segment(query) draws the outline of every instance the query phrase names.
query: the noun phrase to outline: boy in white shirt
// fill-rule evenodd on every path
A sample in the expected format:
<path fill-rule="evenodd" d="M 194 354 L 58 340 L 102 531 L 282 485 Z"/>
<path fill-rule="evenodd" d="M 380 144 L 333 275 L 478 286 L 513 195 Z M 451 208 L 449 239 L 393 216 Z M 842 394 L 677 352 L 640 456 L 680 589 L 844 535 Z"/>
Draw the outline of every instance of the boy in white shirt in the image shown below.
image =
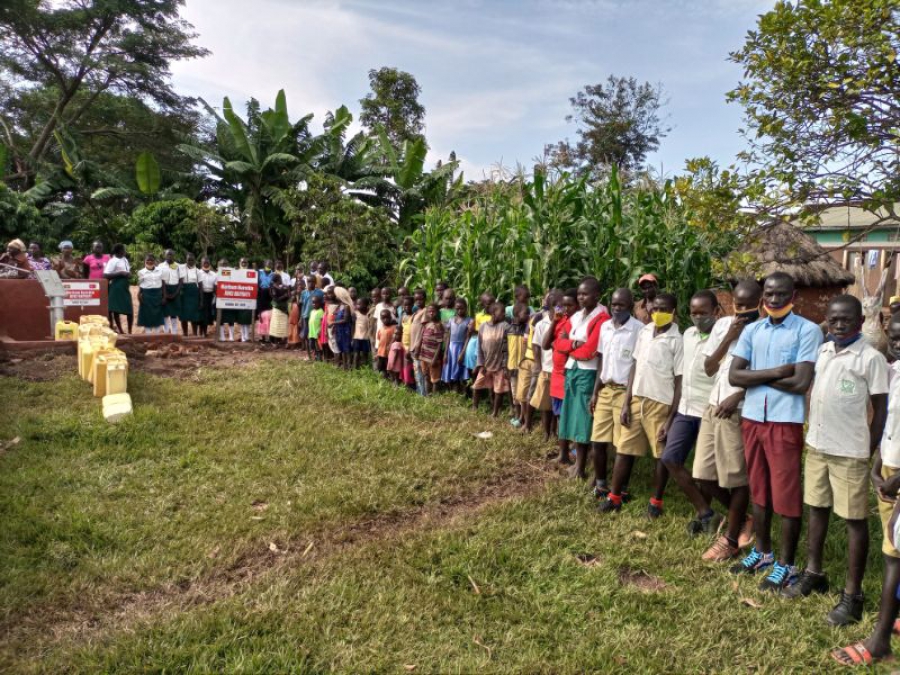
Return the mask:
<path fill-rule="evenodd" d="M 639 333 L 645 325 L 633 317 L 634 298 L 629 288 L 620 288 L 613 292 L 610 302 L 611 320 L 602 324 L 598 346 L 599 362 L 599 372 L 590 404 L 593 420 L 591 440 L 594 459 L 595 480 L 594 495 L 599 499 L 605 499 L 609 493 L 607 481 L 608 453 L 610 446 L 618 447 L 622 429 L 621 416 L 633 360 L 633 354 Z"/>
<path fill-rule="evenodd" d="M 887 328 L 888 348 L 888 357 L 891 362 L 887 420 L 871 475 L 878 500 L 878 508 L 883 530 L 882 552 L 884 556 L 885 566 L 878 619 L 871 634 L 866 640 L 832 651 L 831 656 L 844 665 L 870 665 L 874 662 L 887 660 L 892 657 L 891 640 L 900 605 L 897 593 L 900 585 L 900 552 L 896 547 L 898 538 L 891 539 L 891 517 L 900 506 L 897 496 L 900 491 L 900 314 L 892 314 Z"/>
<path fill-rule="evenodd" d="M 804 502 L 809 506 L 808 561 L 797 582 L 781 591 L 782 597 L 795 598 L 828 590 L 828 582 L 823 570 L 822 559 L 829 518 L 831 510 L 847 522 L 849 569 L 840 601 L 827 616 L 828 624 L 842 626 L 861 621 L 863 605 L 862 585 L 869 543 L 867 516 L 868 512 L 869 460 L 881 440 L 887 414 L 888 368 L 885 358 L 862 338 L 863 313 L 860 301 L 853 296 L 842 295 L 831 300 L 825 313 L 830 337 L 819 349 L 810 401 L 809 421 L 806 438 L 807 450 L 804 471 Z M 870 402 L 873 410 L 871 422 L 867 424 L 867 408 Z"/>
<path fill-rule="evenodd" d="M 628 386 L 621 414 L 622 429 L 610 493 L 597 509 L 601 512 L 617 512 L 621 510 L 623 489 L 629 482 L 635 459 L 644 455 L 651 449 L 656 460 L 655 493 L 648 504 L 647 515 L 653 519 L 662 516 L 662 493 L 667 475 L 665 467 L 659 460 L 680 399 L 683 364 L 683 342 L 678 326 L 674 322 L 677 301 L 674 295 L 660 292 L 653 300 L 652 322 L 644 327 L 638 334 Z"/>
<path fill-rule="evenodd" d="M 709 290 L 701 290 L 694 294 L 690 302 L 690 317 L 693 325 L 686 330 L 683 337 L 684 370 L 678 410 L 671 425 L 662 457 L 662 464 L 695 506 L 704 501 L 688 470 L 684 466 L 698 438 L 703 416 L 707 409 L 715 378 L 708 374 L 705 367 L 706 358 L 704 351 L 715 325 L 719 304 L 715 293 Z M 697 518 L 688 525 L 689 533 L 702 532 L 713 534 L 723 519 L 706 504 L 706 508 L 698 511 Z M 661 482 L 664 488 L 667 479 L 664 475 Z M 662 499 L 661 489 L 657 498 Z"/>

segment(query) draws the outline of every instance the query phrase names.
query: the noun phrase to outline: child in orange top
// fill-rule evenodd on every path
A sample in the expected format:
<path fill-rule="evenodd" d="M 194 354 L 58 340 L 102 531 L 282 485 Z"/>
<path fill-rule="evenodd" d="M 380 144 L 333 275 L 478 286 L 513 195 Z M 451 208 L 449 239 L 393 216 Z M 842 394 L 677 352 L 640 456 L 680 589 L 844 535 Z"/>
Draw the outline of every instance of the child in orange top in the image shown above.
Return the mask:
<path fill-rule="evenodd" d="M 387 366 L 388 357 L 396 329 L 393 313 L 390 309 L 382 309 L 379 316 L 382 326 L 377 333 L 377 370 L 388 377 Z"/>

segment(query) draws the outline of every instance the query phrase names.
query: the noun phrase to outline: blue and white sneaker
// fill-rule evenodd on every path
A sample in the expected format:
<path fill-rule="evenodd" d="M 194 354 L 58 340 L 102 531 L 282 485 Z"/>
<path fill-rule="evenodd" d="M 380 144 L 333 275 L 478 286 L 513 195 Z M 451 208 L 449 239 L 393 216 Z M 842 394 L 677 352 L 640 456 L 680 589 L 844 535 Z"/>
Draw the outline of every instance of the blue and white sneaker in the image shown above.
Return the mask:
<path fill-rule="evenodd" d="M 799 576 L 799 569 L 794 565 L 786 565 L 776 562 L 768 576 L 760 584 L 760 590 L 778 592 L 791 586 L 797 583 Z"/>
<path fill-rule="evenodd" d="M 773 552 L 763 554 L 753 547 L 748 555 L 740 562 L 730 568 L 731 574 L 755 574 L 760 571 L 766 570 L 775 563 Z"/>

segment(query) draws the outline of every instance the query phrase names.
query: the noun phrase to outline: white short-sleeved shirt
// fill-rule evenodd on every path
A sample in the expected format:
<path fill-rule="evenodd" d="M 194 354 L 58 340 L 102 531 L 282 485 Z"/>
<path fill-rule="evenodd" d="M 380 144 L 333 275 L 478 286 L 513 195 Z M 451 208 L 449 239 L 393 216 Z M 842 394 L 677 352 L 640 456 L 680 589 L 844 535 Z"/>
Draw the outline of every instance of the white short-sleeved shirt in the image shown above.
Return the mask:
<path fill-rule="evenodd" d="M 711 334 L 703 335 L 696 327 L 692 326 L 683 333 L 683 371 L 681 397 L 679 403 L 678 412 L 683 415 L 698 417 L 702 417 L 708 406 L 709 397 L 714 384 L 714 379 L 706 374 L 704 364 L 706 358 L 703 352 Z"/>
<path fill-rule="evenodd" d="M 883 465 L 893 468 L 900 468 L 900 360 L 890 365 L 889 380 L 888 415 L 881 442 L 880 449 Z"/>
<path fill-rule="evenodd" d="M 654 336 L 655 326 L 652 322 L 644 326 L 638 334 L 635 350 L 635 373 L 632 391 L 632 395 L 651 399 L 670 406 L 674 399 L 674 379 L 683 373 L 683 342 L 679 327 L 673 323 L 666 332 Z"/>
<path fill-rule="evenodd" d="M 160 270 L 162 275 L 163 283 L 167 285 L 177 285 L 181 277 L 181 264 L 173 263 L 175 266 L 173 270 L 165 261 L 158 264 L 156 269 Z"/>
<path fill-rule="evenodd" d="M 621 326 L 616 326 L 613 320 L 606 321 L 601 328 L 600 339 L 598 346 L 598 352 L 603 356 L 600 377 L 603 384 L 618 384 L 626 387 L 634 359 L 634 352 L 639 333 L 644 328 L 644 324 L 632 316 Z"/>
<path fill-rule="evenodd" d="M 552 373 L 553 369 L 553 349 L 544 349 L 542 346 L 544 338 L 552 323 L 548 316 L 546 316 L 535 325 L 533 334 L 532 345 L 537 345 L 541 350 L 541 371 L 547 373 Z"/>
<path fill-rule="evenodd" d="M 201 287 L 204 292 L 211 292 L 215 289 L 215 285 L 217 280 L 217 273 L 211 269 L 208 271 L 200 269 L 199 274 L 200 283 Z"/>
<path fill-rule="evenodd" d="M 743 388 L 732 386 L 729 381 L 729 372 L 737 340 L 733 340 L 729 346 L 726 354 L 720 362 L 709 398 L 709 405 L 719 406 L 724 400 L 733 395 L 744 391 Z M 705 342 L 702 352 L 704 357 L 709 357 L 718 349 L 735 320 L 735 316 L 727 316 L 718 320 L 710 334 L 709 339 Z M 744 405 L 742 400 L 737 409 Z"/>
<path fill-rule="evenodd" d="M 159 267 L 150 270 L 145 267 L 138 272 L 139 283 L 139 287 L 145 289 L 154 289 L 161 288 L 163 284 L 163 274 Z"/>
<path fill-rule="evenodd" d="M 179 276 L 185 284 L 192 284 L 190 283 L 199 284 L 200 282 L 200 274 L 201 270 L 196 267 L 190 268 L 185 264 L 179 265 Z"/>
<path fill-rule="evenodd" d="M 825 454 L 851 458 L 868 459 L 870 455 L 870 442 L 867 418 L 867 408 L 870 396 L 888 393 L 888 367 L 885 357 L 863 339 L 859 339 L 838 353 L 834 342 L 827 342 L 820 347 L 815 367 L 815 378 L 810 398 L 809 422 L 806 441 L 809 446 Z"/>
<path fill-rule="evenodd" d="M 131 270 L 129 261 L 125 257 L 119 258 L 113 256 L 107 262 L 104 268 L 104 274 L 115 274 L 123 272 L 130 273 Z"/>
<path fill-rule="evenodd" d="M 591 322 L 600 314 L 607 311 L 605 306 L 598 304 L 590 314 L 586 315 L 584 310 L 580 310 L 573 315 L 570 320 L 571 327 L 569 332 L 569 336 L 571 340 L 583 343 L 587 341 L 588 337 L 588 331 Z M 564 369 L 569 370 L 574 369 L 597 370 L 599 359 L 595 356 L 594 358 L 583 360 L 577 360 L 569 356 Z"/>

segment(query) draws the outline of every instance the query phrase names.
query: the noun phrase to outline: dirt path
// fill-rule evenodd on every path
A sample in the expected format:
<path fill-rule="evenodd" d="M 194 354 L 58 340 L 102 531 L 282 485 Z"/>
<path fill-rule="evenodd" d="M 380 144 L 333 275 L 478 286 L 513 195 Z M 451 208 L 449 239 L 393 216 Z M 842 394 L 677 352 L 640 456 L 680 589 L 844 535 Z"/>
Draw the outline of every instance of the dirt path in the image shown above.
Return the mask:
<path fill-rule="evenodd" d="M 149 621 L 194 607 L 221 601 L 249 591 L 281 571 L 301 565 L 322 566 L 349 547 L 360 546 L 377 541 L 383 545 L 421 531 L 452 527 L 476 517 L 484 510 L 497 505 L 538 494 L 552 481 L 562 479 L 552 464 L 535 461 L 523 463 L 494 476 L 490 481 L 437 502 L 403 512 L 387 514 L 277 544 L 276 550 L 264 549 L 243 555 L 233 564 L 213 571 L 194 582 L 169 585 L 145 592 L 98 598 L 85 605 L 61 611 L 51 608 L 18 617 L 7 625 L 5 641 L 17 659 L 32 657 L 59 642 L 78 640 L 88 641 L 107 631 L 127 631 Z"/>

